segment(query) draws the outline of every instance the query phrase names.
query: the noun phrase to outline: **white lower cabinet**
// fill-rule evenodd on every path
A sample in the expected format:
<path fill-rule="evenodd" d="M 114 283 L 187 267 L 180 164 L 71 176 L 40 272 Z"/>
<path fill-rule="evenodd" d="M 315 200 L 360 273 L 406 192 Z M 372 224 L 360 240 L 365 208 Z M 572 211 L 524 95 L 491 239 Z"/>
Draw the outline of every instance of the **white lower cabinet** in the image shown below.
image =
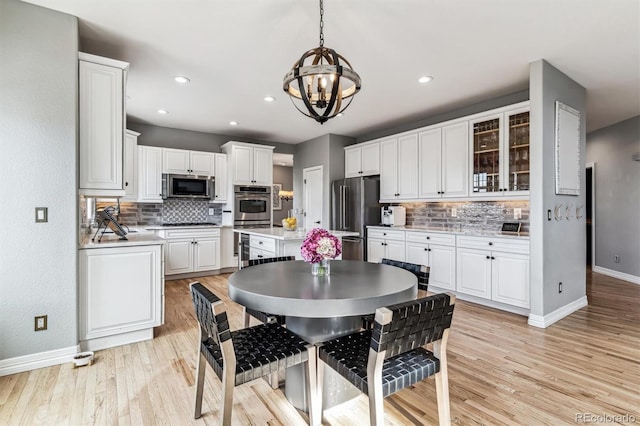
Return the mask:
<path fill-rule="evenodd" d="M 162 230 L 158 231 L 158 235 L 165 239 L 165 275 L 172 275 L 213 270 L 217 270 L 221 268 L 220 238 L 220 228 L 180 228 L 182 229 Z"/>
<path fill-rule="evenodd" d="M 379 263 L 384 258 L 401 261 L 405 261 L 405 231 L 378 229 L 373 229 L 369 228 L 367 242 L 367 261 L 373 263 Z"/>
<path fill-rule="evenodd" d="M 436 234 L 421 232 L 406 232 L 406 261 L 412 263 L 428 266 L 430 270 L 429 283 L 439 288 L 451 290 L 456 290 L 456 261 L 455 236 L 447 234 Z"/>
<path fill-rule="evenodd" d="M 162 271 L 162 244 L 88 249 L 79 249 L 79 329 L 80 343 L 83 350 L 97 350 L 153 338 L 153 327 L 159 326 L 163 323 L 164 291 L 164 279 Z"/>
<path fill-rule="evenodd" d="M 482 298 L 523 308 L 530 308 L 529 248 L 529 242 L 524 240 L 461 236 L 457 242 L 457 291 Z"/>

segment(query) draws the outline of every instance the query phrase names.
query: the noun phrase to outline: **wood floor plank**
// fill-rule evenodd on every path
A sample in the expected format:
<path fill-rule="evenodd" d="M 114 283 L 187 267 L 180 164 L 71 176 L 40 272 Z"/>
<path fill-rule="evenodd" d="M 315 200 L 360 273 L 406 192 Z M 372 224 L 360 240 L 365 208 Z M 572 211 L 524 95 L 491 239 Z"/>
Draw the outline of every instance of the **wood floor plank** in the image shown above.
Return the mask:
<path fill-rule="evenodd" d="M 640 418 L 640 286 L 589 272 L 587 286 L 589 305 L 546 329 L 531 328 L 524 317 L 458 300 L 449 339 L 449 379 L 452 425 L 552 425 L 575 424 L 577 413 L 620 415 L 629 414 Z M 165 324 L 155 330 L 155 338 L 149 341 L 98 351 L 94 365 L 75 369 L 69 364 L 0 377 L 0 425 L 62 424 L 175 425 L 219 425 L 221 418 L 221 382 L 208 366 L 205 379 L 202 418 L 193 420 L 193 398 L 198 330 L 189 293 L 189 280 L 166 281 Z M 235 391 L 233 425 L 304 425 L 309 419 L 289 404 L 281 389 L 274 390 L 263 380 L 238 386 Z M 432 377 L 385 399 L 385 424 L 390 426 L 411 424 L 434 425 L 438 422 L 435 386 Z M 323 412 L 323 424 L 333 426 L 368 425 L 368 399 L 363 396 Z M 198 279 L 225 301 L 232 330 L 243 325 L 242 307 L 228 300 L 226 274 Z"/>

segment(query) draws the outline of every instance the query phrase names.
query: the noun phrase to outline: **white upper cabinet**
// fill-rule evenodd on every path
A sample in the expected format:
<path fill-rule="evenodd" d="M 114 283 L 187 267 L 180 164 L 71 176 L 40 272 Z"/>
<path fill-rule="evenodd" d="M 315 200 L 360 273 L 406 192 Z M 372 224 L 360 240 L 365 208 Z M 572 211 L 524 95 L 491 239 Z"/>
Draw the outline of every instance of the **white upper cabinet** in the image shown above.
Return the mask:
<path fill-rule="evenodd" d="M 163 173 L 174 174 L 210 176 L 214 176 L 214 171 L 215 158 L 214 153 L 208 152 L 192 151 L 176 149 L 171 149 L 163 148 Z"/>
<path fill-rule="evenodd" d="M 228 171 L 227 166 L 227 155 L 225 154 L 215 153 L 215 201 L 218 202 L 227 201 L 227 185 L 228 179 L 227 175 Z"/>
<path fill-rule="evenodd" d="M 126 130 L 124 144 L 124 151 L 123 182 L 125 196 L 120 200 L 125 201 L 137 201 L 137 161 L 138 163 L 137 156 L 138 151 L 137 146 L 137 139 L 140 134 L 130 130 Z"/>
<path fill-rule="evenodd" d="M 162 202 L 162 148 L 147 146 L 138 146 L 138 202 Z"/>
<path fill-rule="evenodd" d="M 419 133 L 419 198 L 437 198 L 441 197 L 442 187 L 442 142 L 442 130 L 440 127 Z"/>
<path fill-rule="evenodd" d="M 368 143 L 347 147 L 345 149 L 345 178 L 374 175 L 380 174 L 380 143 Z"/>
<path fill-rule="evenodd" d="M 401 135 L 399 138 L 388 139 L 380 142 L 380 154 L 381 158 L 380 177 L 380 199 L 388 201 L 415 199 L 418 197 L 418 134 Z"/>
<path fill-rule="evenodd" d="M 129 64 L 127 63 L 84 53 L 79 53 L 79 193 L 88 195 L 123 196 L 123 143 L 126 117 L 124 104 L 126 75 Z"/>
<path fill-rule="evenodd" d="M 221 147 L 224 152 L 228 155 L 233 185 L 272 185 L 273 173 L 273 151 L 274 147 L 236 142 L 228 142 Z"/>

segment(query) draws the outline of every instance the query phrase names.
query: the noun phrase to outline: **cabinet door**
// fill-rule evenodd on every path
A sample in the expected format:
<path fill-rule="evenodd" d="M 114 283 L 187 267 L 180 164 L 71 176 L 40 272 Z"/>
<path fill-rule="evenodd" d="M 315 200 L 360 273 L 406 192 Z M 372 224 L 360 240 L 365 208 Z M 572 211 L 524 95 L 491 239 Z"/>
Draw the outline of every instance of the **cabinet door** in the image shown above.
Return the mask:
<path fill-rule="evenodd" d="M 182 239 L 180 240 L 167 240 L 165 247 L 166 251 L 165 258 L 165 275 L 191 272 L 193 269 L 193 239 Z"/>
<path fill-rule="evenodd" d="M 362 175 L 362 148 L 360 147 L 355 148 L 345 149 L 345 177 L 348 178 L 353 177 L 357 177 Z"/>
<path fill-rule="evenodd" d="M 429 246 L 425 244 L 413 242 L 407 242 L 405 246 L 405 252 L 406 262 L 422 265 L 429 266 Z"/>
<path fill-rule="evenodd" d="M 441 141 L 442 129 L 439 128 L 420 133 L 419 138 L 419 147 L 418 151 L 419 159 L 419 198 L 440 198 L 442 189 L 441 178 L 442 174 Z"/>
<path fill-rule="evenodd" d="M 505 186 L 501 180 L 500 171 L 501 169 L 500 158 L 502 114 L 495 114 L 490 116 L 470 122 L 469 128 L 471 129 L 471 151 L 472 163 L 471 168 L 472 172 L 471 181 L 471 195 L 491 195 L 495 193 L 499 193 Z"/>
<path fill-rule="evenodd" d="M 446 126 L 442 130 L 442 197 L 466 197 L 468 194 L 468 148 L 469 144 L 468 131 L 468 124 L 465 122 L 454 125 Z"/>
<path fill-rule="evenodd" d="M 530 173 L 530 157 L 529 118 L 529 107 L 505 113 L 505 122 L 506 132 L 503 147 L 503 156 L 502 160 L 503 168 L 503 180 L 506 191 L 505 195 L 510 195 L 516 193 L 522 194 L 522 191 L 529 191 Z"/>
<path fill-rule="evenodd" d="M 455 247 L 434 245 L 432 243 L 429 247 L 429 260 L 430 272 L 429 283 L 437 287 L 450 290 L 456 290 L 456 256 Z"/>
<path fill-rule="evenodd" d="M 398 139 L 398 163 L 397 167 L 398 177 L 398 198 L 405 199 L 418 198 L 418 134 L 413 134 L 402 137 Z"/>
<path fill-rule="evenodd" d="M 380 145 L 377 143 L 373 143 L 362 146 L 361 165 L 362 176 L 372 175 L 376 175 L 380 174 Z"/>
<path fill-rule="evenodd" d="M 457 248 L 457 291 L 479 297 L 491 299 L 491 265 L 490 252 L 481 250 L 462 248 Z"/>
<path fill-rule="evenodd" d="M 388 200 L 397 198 L 398 180 L 398 148 L 397 150 L 398 143 L 397 138 L 387 140 L 380 142 L 380 199 L 384 199 Z"/>
<path fill-rule="evenodd" d="M 137 137 L 138 133 L 127 131 L 125 135 L 124 149 L 123 152 L 124 156 L 123 179 L 123 183 L 125 195 L 121 200 L 126 201 L 136 201 L 137 197 Z"/>
<path fill-rule="evenodd" d="M 214 176 L 214 172 L 215 154 L 210 152 L 189 151 L 190 159 L 190 174 L 202 176 Z"/>
<path fill-rule="evenodd" d="M 215 201 L 220 202 L 227 201 L 227 154 L 221 154 L 215 153 Z"/>
<path fill-rule="evenodd" d="M 264 251 L 260 249 L 252 247 L 250 247 L 249 252 L 249 259 L 251 260 L 269 257 L 274 257 L 272 256 L 266 255 Z"/>
<path fill-rule="evenodd" d="M 253 148 L 242 146 L 233 146 L 233 167 L 234 165 L 233 178 L 234 184 L 243 185 L 251 185 L 253 182 Z"/>
<path fill-rule="evenodd" d="M 79 250 L 79 330 L 80 340 L 87 340 L 159 326 L 162 320 L 162 290 L 161 245 Z"/>
<path fill-rule="evenodd" d="M 400 261 L 405 261 L 405 245 L 404 241 L 399 241 L 385 240 L 385 247 L 386 251 L 385 256 L 390 259 Z"/>
<path fill-rule="evenodd" d="M 273 161 L 272 157 L 274 152 L 271 149 L 253 148 L 253 184 L 272 186 Z"/>
<path fill-rule="evenodd" d="M 384 240 L 372 238 L 367 238 L 367 261 L 373 263 L 380 263 L 381 259 L 385 257 L 385 251 Z"/>
<path fill-rule="evenodd" d="M 138 146 L 138 202 L 162 202 L 162 148 L 144 146 Z"/>
<path fill-rule="evenodd" d="M 118 68 L 79 60 L 79 189 L 99 189 L 122 190 L 123 162 L 124 112 L 123 94 L 124 90 L 123 70 Z"/>
<path fill-rule="evenodd" d="M 190 160 L 189 158 L 190 152 L 186 150 L 172 149 L 163 148 L 162 153 L 162 173 L 177 174 L 181 174 L 186 175 L 190 174 Z"/>
<path fill-rule="evenodd" d="M 215 270 L 220 269 L 220 238 L 199 238 L 194 241 L 194 263 L 193 272 L 208 270 Z"/>
<path fill-rule="evenodd" d="M 529 268 L 529 255 L 493 252 L 492 267 L 492 300 L 529 309 L 530 305 Z"/>
<path fill-rule="evenodd" d="M 221 268 L 236 267 L 238 266 L 238 261 L 236 256 L 234 256 L 235 247 L 234 244 L 234 233 L 232 228 L 228 227 L 221 228 L 220 252 L 221 264 Z"/>

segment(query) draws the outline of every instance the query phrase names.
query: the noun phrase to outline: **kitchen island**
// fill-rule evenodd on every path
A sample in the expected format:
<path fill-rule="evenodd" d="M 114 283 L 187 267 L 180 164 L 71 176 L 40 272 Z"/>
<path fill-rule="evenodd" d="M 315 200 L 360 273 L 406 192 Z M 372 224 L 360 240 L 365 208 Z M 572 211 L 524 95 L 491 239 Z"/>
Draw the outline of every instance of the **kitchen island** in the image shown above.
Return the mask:
<path fill-rule="evenodd" d="M 244 260 L 284 256 L 294 256 L 298 260 L 302 260 L 300 249 L 308 231 L 303 229 L 299 229 L 294 231 L 290 231 L 280 227 L 271 227 L 269 228 L 254 228 L 234 229 L 234 232 L 241 234 L 240 242 L 243 246 L 242 249 L 245 253 Z M 347 236 L 359 236 L 358 232 L 329 230 L 328 232 L 341 239 Z M 341 255 L 336 258 L 341 260 Z"/>

